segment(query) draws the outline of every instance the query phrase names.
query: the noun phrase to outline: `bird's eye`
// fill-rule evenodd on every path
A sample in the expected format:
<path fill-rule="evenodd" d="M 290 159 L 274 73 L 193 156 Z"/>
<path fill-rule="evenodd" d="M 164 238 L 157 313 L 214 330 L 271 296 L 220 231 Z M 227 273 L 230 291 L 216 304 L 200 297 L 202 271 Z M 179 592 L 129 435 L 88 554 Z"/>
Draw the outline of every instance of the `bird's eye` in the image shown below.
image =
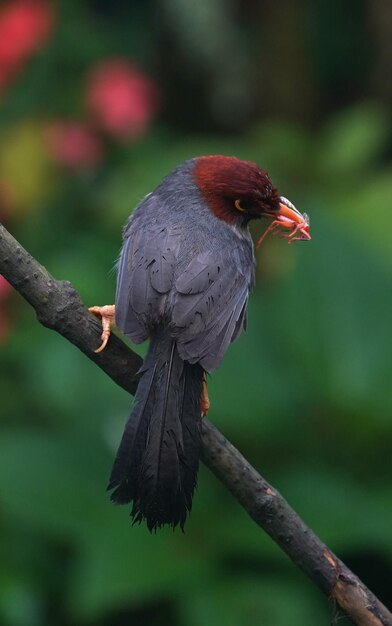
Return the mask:
<path fill-rule="evenodd" d="M 234 204 L 236 209 L 241 212 L 244 212 L 246 209 L 241 206 L 241 201 L 240 199 L 236 199 Z"/>

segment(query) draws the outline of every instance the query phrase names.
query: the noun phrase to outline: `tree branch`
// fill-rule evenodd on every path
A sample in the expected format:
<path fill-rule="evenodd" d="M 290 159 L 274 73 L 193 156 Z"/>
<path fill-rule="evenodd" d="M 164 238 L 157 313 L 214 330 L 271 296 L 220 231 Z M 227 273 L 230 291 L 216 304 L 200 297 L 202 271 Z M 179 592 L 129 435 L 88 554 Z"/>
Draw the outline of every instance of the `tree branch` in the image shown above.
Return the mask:
<path fill-rule="evenodd" d="M 329 598 L 335 600 L 351 621 L 359 626 L 392 626 L 392 614 L 304 523 L 278 492 L 262 478 L 233 445 L 207 420 L 203 420 L 202 431 L 202 458 L 211 471 L 220 479 L 258 525 L 262 527 L 293 561 Z M 135 375 L 141 364 L 141 359 L 118 338 L 112 335 L 106 349 L 98 355 L 92 350 L 100 344 L 101 325 L 85 308 L 78 294 L 69 282 L 56 280 L 32 257 L 20 245 L 0 223 L 0 272 L 35 309 L 38 319 L 43 325 L 56 331 L 73 343 L 124 389 L 133 394 L 136 388 Z"/>

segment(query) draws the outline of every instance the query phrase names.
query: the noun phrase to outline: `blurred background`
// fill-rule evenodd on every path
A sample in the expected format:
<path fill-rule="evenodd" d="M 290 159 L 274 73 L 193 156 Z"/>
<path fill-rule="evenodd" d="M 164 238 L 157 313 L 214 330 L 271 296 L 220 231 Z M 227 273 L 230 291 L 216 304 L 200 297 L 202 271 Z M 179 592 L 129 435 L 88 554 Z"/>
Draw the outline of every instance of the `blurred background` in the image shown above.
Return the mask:
<path fill-rule="evenodd" d="M 210 377 L 211 419 L 283 495 L 313 529 L 386 604 L 391 603 L 392 561 L 392 503 L 391 480 L 392 402 L 391 383 L 392 255 L 390 217 L 392 198 L 391 102 L 392 98 L 392 5 L 390 0 L 282 0 L 276 3 L 265 0 L 85 0 L 14 0 L 0 4 L 0 219 L 22 244 L 58 279 L 70 279 L 87 305 L 113 303 L 115 287 L 114 263 L 120 247 L 122 226 L 135 205 L 176 164 L 195 155 L 221 153 L 256 161 L 269 171 L 280 192 L 311 216 L 312 243 L 287 246 L 285 241 L 269 236 L 258 253 L 257 286 L 250 301 L 249 330 L 229 351 L 220 370 Z M 64 339 L 38 325 L 33 311 L 0 276 L 0 623 L 5 626 L 117 626 L 142 623 L 148 626 L 240 626 L 251 623 L 272 626 L 330 624 L 336 617 L 334 607 L 254 524 L 213 475 L 202 466 L 192 514 L 185 533 L 164 530 L 150 536 L 145 527 L 132 527 L 127 507 L 113 508 L 104 489 L 132 399 Z M 257 222 L 253 232 L 257 238 L 266 226 Z"/>

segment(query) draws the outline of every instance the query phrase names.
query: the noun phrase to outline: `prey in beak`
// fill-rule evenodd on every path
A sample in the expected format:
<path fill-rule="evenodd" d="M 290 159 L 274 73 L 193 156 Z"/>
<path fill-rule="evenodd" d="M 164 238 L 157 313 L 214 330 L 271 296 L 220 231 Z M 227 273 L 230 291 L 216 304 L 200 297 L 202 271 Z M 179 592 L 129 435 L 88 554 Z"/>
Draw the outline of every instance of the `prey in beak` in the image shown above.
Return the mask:
<path fill-rule="evenodd" d="M 281 195 L 278 211 L 273 213 L 271 216 L 275 218 L 258 241 L 255 249 L 258 250 L 266 236 L 269 232 L 278 233 L 280 237 L 287 238 L 289 244 L 297 240 L 310 240 L 311 238 L 309 231 L 309 218 L 306 213 L 301 214 L 289 200 L 282 196 Z M 289 232 L 282 232 L 281 228 L 289 229 Z"/>

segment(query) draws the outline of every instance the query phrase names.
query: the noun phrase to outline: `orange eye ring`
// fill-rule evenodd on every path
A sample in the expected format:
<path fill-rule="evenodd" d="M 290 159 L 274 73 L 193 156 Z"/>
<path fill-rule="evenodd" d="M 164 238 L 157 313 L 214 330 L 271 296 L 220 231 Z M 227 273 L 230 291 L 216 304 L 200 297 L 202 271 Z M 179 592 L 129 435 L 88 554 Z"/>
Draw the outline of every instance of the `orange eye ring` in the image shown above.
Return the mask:
<path fill-rule="evenodd" d="M 236 209 L 241 212 L 244 212 L 245 210 L 245 209 L 241 207 L 241 203 L 240 199 L 236 199 L 234 204 Z"/>

